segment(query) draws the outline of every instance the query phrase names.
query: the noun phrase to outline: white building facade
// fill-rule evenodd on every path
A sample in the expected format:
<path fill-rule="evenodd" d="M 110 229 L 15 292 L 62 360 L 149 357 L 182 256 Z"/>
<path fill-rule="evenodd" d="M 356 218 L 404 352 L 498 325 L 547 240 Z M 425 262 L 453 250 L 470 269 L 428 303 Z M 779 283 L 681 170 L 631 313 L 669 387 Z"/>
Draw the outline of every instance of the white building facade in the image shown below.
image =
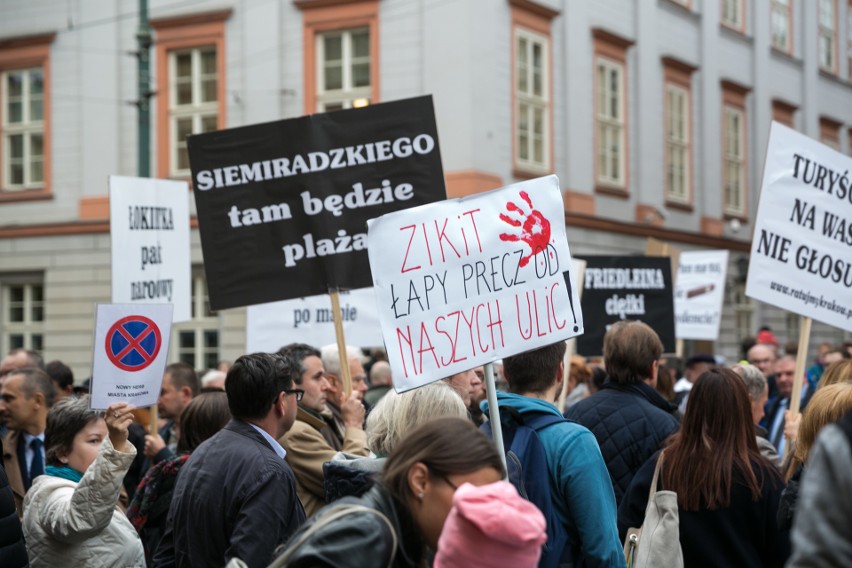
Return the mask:
<path fill-rule="evenodd" d="M 151 175 L 188 180 L 185 135 L 426 94 L 433 94 L 448 194 L 455 197 L 550 173 L 558 174 L 564 192 L 565 218 L 573 254 L 642 254 L 649 236 L 683 250 L 728 249 L 731 257 L 721 336 L 716 344 L 687 344 L 687 352 L 716 352 L 737 360 L 740 340 L 769 324 L 782 342 L 798 339 L 798 317 L 744 297 L 744 280 L 770 122 L 780 121 L 849 155 L 852 148 L 852 0 L 151 0 Z M 0 311 L 0 350 L 29 347 L 70 365 L 79 378 L 91 372 L 94 303 L 110 301 L 110 263 L 107 179 L 110 174 L 137 175 L 137 62 L 138 3 L 125 0 L 0 0 Z M 176 326 L 170 357 L 204 369 L 245 351 L 245 309 L 210 312 L 206 305 L 202 254 L 193 222 L 193 321 Z M 844 341 L 849 334 L 815 323 L 811 343 Z"/>

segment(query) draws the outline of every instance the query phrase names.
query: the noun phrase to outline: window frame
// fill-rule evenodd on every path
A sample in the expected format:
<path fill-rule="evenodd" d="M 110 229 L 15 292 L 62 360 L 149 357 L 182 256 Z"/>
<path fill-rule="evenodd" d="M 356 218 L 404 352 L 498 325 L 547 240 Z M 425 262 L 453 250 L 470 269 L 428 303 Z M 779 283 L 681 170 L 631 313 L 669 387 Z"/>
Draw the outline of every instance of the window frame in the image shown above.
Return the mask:
<path fill-rule="evenodd" d="M 9 353 L 12 349 L 20 347 L 41 352 L 44 348 L 44 328 L 46 308 L 44 280 L 35 278 L 16 278 L 3 281 L 0 293 L 2 297 L 2 344 L 3 353 Z M 10 310 L 12 306 L 11 293 L 11 288 L 23 288 L 23 321 L 12 321 Z M 34 305 L 37 301 L 41 308 L 41 319 L 34 319 Z M 13 335 L 22 337 L 23 341 L 20 345 L 13 345 L 10 340 Z M 41 300 L 38 301 L 33 299 L 35 288 L 39 288 L 41 292 Z M 39 344 L 34 344 L 34 337 L 39 337 Z"/>
<path fill-rule="evenodd" d="M 51 74 L 51 47 L 56 34 L 48 33 L 0 40 L 0 166 L 0 203 L 7 202 L 52 199 L 52 97 Z M 13 125 L 10 129 L 7 123 L 7 78 L 10 73 L 28 72 L 34 69 L 40 69 L 42 76 L 42 119 L 27 126 Z M 9 172 L 10 152 L 8 136 L 18 134 L 32 134 L 40 131 L 42 139 L 42 180 L 35 182 L 28 178 L 25 170 L 24 184 L 9 184 Z M 28 144 L 24 143 L 24 160 L 28 156 Z M 28 107 L 24 113 L 29 113 Z"/>
<path fill-rule="evenodd" d="M 536 174 L 544 174 L 552 171 L 552 149 L 551 100 L 550 37 L 527 27 L 515 26 L 513 33 L 513 83 L 512 88 L 514 102 L 513 109 L 513 163 L 516 170 Z M 524 55 L 532 55 L 537 44 L 540 50 L 542 58 L 541 73 L 541 95 L 536 95 L 534 86 L 535 70 L 533 65 L 529 65 L 526 82 L 530 86 L 525 93 L 519 86 L 521 70 L 520 66 L 519 45 L 521 41 L 527 42 L 529 54 Z M 542 124 L 541 139 L 541 161 L 535 161 L 535 112 L 540 111 Z M 526 118 L 528 126 L 526 148 L 527 158 L 521 157 L 522 118 Z"/>
<path fill-rule="evenodd" d="M 818 0 L 817 4 L 818 40 L 818 64 L 820 71 L 831 74 L 836 75 L 838 71 L 838 59 L 837 55 L 838 45 L 838 7 L 837 0 Z M 832 10 L 832 14 L 830 19 L 833 27 L 829 28 L 823 25 L 823 7 L 830 4 Z M 823 51 L 823 39 L 828 39 L 830 42 L 830 49 L 827 53 Z M 826 66 L 824 58 L 826 54 L 831 58 L 830 64 Z"/>
<path fill-rule="evenodd" d="M 349 1 L 337 0 L 329 0 L 319 3 L 312 0 L 295 0 L 296 7 L 302 11 L 303 39 L 303 77 L 304 95 L 303 105 L 305 114 L 313 114 L 320 111 L 329 103 L 319 101 L 320 61 L 317 36 L 328 33 L 367 28 L 369 35 L 370 70 L 369 103 L 374 104 L 381 101 L 380 91 L 379 6 L 378 0 Z"/>
<path fill-rule="evenodd" d="M 202 83 L 204 74 L 202 68 L 203 53 L 213 50 L 218 61 L 218 55 L 215 45 L 206 45 L 168 51 L 169 83 L 168 101 L 169 111 L 169 178 L 186 178 L 191 176 L 190 168 L 179 168 L 180 152 L 186 149 L 186 140 L 181 141 L 177 137 L 179 120 L 188 118 L 192 120 L 192 134 L 206 132 L 203 125 L 204 119 L 212 116 L 216 116 L 217 130 L 219 126 L 218 121 L 219 100 L 205 101 L 201 100 L 203 90 Z M 177 101 L 178 90 L 177 63 L 177 57 L 190 54 L 190 77 L 192 102 L 180 106 Z M 218 73 L 215 78 L 217 82 L 217 94 L 218 96 Z"/>
<path fill-rule="evenodd" d="M 196 369 L 206 368 L 205 359 L 210 351 L 205 344 L 205 334 L 209 332 L 216 332 L 217 344 L 213 352 L 217 363 L 221 358 L 221 348 L 222 344 L 219 314 L 209 309 L 209 295 L 202 269 L 193 270 L 191 289 L 191 319 L 185 322 L 175 323 L 173 327 L 172 349 L 170 351 L 170 359 L 174 362 L 182 361 L 190 364 Z M 193 344 L 191 348 L 182 348 L 181 343 L 181 335 L 192 332 Z M 192 353 L 193 362 L 186 361 L 183 356 L 188 351 Z"/>
<path fill-rule="evenodd" d="M 357 63 L 353 61 L 355 57 L 353 53 L 354 47 L 353 33 L 364 31 L 367 33 L 367 45 L 369 50 L 371 46 L 370 29 L 366 26 L 354 28 L 327 30 L 315 34 L 316 50 L 316 100 L 315 107 L 317 112 L 328 112 L 328 107 L 334 104 L 340 104 L 340 109 L 358 108 L 372 103 L 371 97 L 372 91 L 372 85 L 357 87 L 353 84 L 352 69 Z M 326 91 L 324 85 L 326 61 L 324 39 L 338 34 L 341 38 L 341 89 Z M 372 75 L 373 60 L 372 53 L 368 53 L 366 57 Z M 366 100 L 366 104 L 355 104 L 362 100 Z"/>
<path fill-rule="evenodd" d="M 771 4 L 770 9 L 770 43 L 772 48 L 786 54 L 791 54 L 793 50 L 792 33 L 793 29 L 792 22 L 793 15 L 792 6 L 792 0 L 770 0 Z M 776 18 L 783 18 L 785 22 L 785 41 L 783 45 L 776 42 L 776 31 L 775 24 Z"/>
<path fill-rule="evenodd" d="M 723 173 L 723 207 L 724 215 L 739 217 L 746 215 L 746 197 L 748 188 L 747 179 L 748 167 L 746 147 L 747 141 L 746 134 L 747 130 L 746 113 L 744 108 L 727 103 L 723 103 L 723 148 L 722 153 Z M 731 201 L 729 188 L 731 167 L 738 167 L 738 196 L 736 204 Z M 737 152 L 730 151 L 732 143 L 731 120 L 734 116 L 738 119 L 738 138 L 736 142 Z"/>
<path fill-rule="evenodd" d="M 217 113 L 216 128 L 221 129 L 226 127 L 226 89 L 227 81 L 225 59 L 226 48 L 225 33 L 225 25 L 232 12 L 230 8 L 218 11 L 171 18 L 152 19 L 150 23 L 155 32 L 154 57 L 156 68 L 156 91 L 162 95 L 153 99 L 156 105 L 156 166 L 154 170 L 158 178 L 173 178 L 190 180 L 191 176 L 189 170 L 179 170 L 176 166 L 177 149 L 174 145 L 172 113 L 173 76 L 171 67 L 172 53 L 184 52 L 213 46 L 216 51 L 217 99 L 216 103 Z"/>
<path fill-rule="evenodd" d="M 626 83 L 626 65 L 621 61 L 600 54 L 595 57 L 595 95 L 596 106 L 595 119 L 596 183 L 600 185 L 614 187 L 624 190 L 627 188 L 627 126 Z M 602 153 L 606 154 L 604 161 L 608 162 L 611 158 L 611 148 L 607 147 L 602 150 L 601 145 L 605 142 L 609 142 L 609 135 L 604 142 L 604 129 L 610 133 L 614 128 L 617 132 L 618 148 L 619 176 L 608 175 L 605 171 L 605 163 L 601 162 Z M 617 96 L 617 105 L 619 109 L 619 117 L 609 116 L 606 111 L 601 109 L 602 103 L 607 102 L 604 106 L 609 108 L 613 93 Z M 617 88 L 615 92 L 611 91 L 610 79 L 613 72 L 617 74 Z M 605 75 L 603 88 L 605 92 L 601 93 L 601 81 L 600 74 L 603 67 Z"/>
<path fill-rule="evenodd" d="M 826 116 L 821 116 L 819 121 L 820 127 L 820 131 L 819 142 L 839 152 L 841 151 L 840 131 L 842 127 L 842 123 Z"/>
<path fill-rule="evenodd" d="M 692 110 L 691 97 L 691 90 L 680 84 L 670 81 L 666 83 L 665 96 L 665 105 L 666 163 L 665 171 L 666 179 L 666 202 L 689 206 L 693 202 L 692 191 L 692 169 L 691 165 L 692 147 L 692 135 L 691 114 Z M 674 175 L 669 175 L 669 171 L 673 166 L 672 149 L 680 148 L 683 155 L 682 161 L 683 175 L 683 190 L 682 195 L 676 195 L 673 191 Z M 672 109 L 672 94 L 678 94 L 681 98 L 684 106 L 683 115 L 680 120 L 684 132 L 681 139 L 676 139 L 671 135 L 673 118 Z"/>
<path fill-rule="evenodd" d="M 676 209 L 691 212 L 694 208 L 694 142 L 692 86 L 693 73 L 697 70 L 695 66 L 670 56 L 662 57 L 663 72 L 662 97 L 663 110 L 662 117 L 662 139 L 664 160 L 663 165 L 663 184 L 665 204 L 667 208 Z M 670 147 L 669 124 L 670 117 L 669 88 L 679 89 L 686 93 L 686 117 L 684 123 L 688 130 L 685 143 L 686 155 L 684 162 L 686 171 L 684 175 L 685 181 L 685 196 L 674 195 L 671 190 L 669 171 L 671 162 Z"/>
<path fill-rule="evenodd" d="M 745 28 L 745 0 L 721 0 L 720 5 L 721 14 L 720 15 L 720 21 L 721 25 L 744 34 Z M 733 3 L 735 8 L 734 12 L 736 16 L 735 20 L 728 19 L 728 12 L 727 8 L 729 2 Z"/>

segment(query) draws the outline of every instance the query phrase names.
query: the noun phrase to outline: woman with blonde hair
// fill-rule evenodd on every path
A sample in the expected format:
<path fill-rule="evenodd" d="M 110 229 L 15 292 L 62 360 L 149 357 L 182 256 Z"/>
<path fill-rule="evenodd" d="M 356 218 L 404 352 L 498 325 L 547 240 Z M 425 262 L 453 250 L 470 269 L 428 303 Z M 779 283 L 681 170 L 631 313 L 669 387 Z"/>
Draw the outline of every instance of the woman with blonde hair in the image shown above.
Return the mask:
<path fill-rule="evenodd" d="M 824 370 L 817 389 L 842 382 L 852 382 L 852 359 L 845 359 L 831 364 Z"/>
<path fill-rule="evenodd" d="M 369 414 L 366 424 L 367 446 L 376 457 L 361 457 L 339 452 L 328 462 L 324 463 L 324 485 L 326 504 L 345 496 L 359 496 L 368 490 L 384 464 L 385 458 L 393 452 L 400 442 L 410 431 L 427 422 L 443 417 L 468 418 L 468 411 L 462 399 L 454 389 L 443 381 L 438 381 L 400 394 L 391 389 L 376 405 Z"/>
<path fill-rule="evenodd" d="M 827 425 L 836 422 L 846 413 L 852 411 L 852 382 L 838 382 L 818 389 L 808 404 L 801 418 L 798 430 L 798 436 L 785 469 L 787 486 L 784 490 L 778 512 L 778 524 L 783 529 L 791 528 L 795 511 L 800 480 L 809 454 L 821 430 Z"/>

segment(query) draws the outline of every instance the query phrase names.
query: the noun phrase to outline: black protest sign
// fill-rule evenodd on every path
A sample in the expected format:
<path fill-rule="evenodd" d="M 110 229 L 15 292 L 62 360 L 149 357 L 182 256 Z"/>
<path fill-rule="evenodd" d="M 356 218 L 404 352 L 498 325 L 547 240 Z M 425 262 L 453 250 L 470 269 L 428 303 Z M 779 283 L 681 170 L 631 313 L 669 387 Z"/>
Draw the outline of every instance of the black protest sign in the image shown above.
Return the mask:
<path fill-rule="evenodd" d="M 442 200 L 446 195 L 431 96 L 190 136 L 188 146 L 211 308 L 222 309 L 326 293 L 331 289 L 354 289 L 372 286 L 366 243 L 366 220 L 397 210 Z"/>
<path fill-rule="evenodd" d="M 620 320 L 638 320 L 647 324 L 657 332 L 663 344 L 665 353 L 675 353 L 675 324 L 671 262 L 669 257 L 607 256 L 585 256 L 587 264 L 584 274 L 581 303 L 585 326 L 585 333 L 577 338 L 577 352 L 584 356 L 602 356 L 603 337 L 611 325 Z"/>

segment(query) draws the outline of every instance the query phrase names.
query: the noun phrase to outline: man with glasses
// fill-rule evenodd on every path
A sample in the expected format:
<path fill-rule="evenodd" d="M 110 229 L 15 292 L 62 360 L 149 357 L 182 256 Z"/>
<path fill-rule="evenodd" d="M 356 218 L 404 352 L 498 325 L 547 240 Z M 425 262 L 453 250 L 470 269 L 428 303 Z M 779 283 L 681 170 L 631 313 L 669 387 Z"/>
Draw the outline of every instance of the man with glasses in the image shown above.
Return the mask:
<path fill-rule="evenodd" d="M 298 361 L 299 370 L 296 386 L 305 392 L 299 405 L 295 425 L 279 440 L 287 450 L 287 462 L 296 474 L 298 495 L 309 518 L 325 505 L 324 477 L 323 464 L 331 460 L 338 451 L 359 456 L 367 456 L 369 452 L 363 427 L 365 410 L 358 396 L 351 396 L 341 404 L 340 411 L 343 428 L 343 440 L 339 440 L 323 416 L 328 399 L 330 386 L 325 374 L 320 351 L 313 347 L 303 344 L 291 344 L 281 348 L 278 353 Z"/>
<path fill-rule="evenodd" d="M 298 402 L 305 392 L 293 384 L 299 373 L 299 364 L 292 357 L 258 353 L 239 357 L 228 372 L 225 388 L 233 420 L 194 451 L 182 469 L 175 488 L 164 535 L 153 561 L 153 566 L 222 566 L 237 557 L 249 566 L 267 566 L 276 547 L 285 542 L 304 523 L 306 516 L 297 496 L 295 476 L 285 460 L 288 454 L 277 441 L 294 425 Z"/>

